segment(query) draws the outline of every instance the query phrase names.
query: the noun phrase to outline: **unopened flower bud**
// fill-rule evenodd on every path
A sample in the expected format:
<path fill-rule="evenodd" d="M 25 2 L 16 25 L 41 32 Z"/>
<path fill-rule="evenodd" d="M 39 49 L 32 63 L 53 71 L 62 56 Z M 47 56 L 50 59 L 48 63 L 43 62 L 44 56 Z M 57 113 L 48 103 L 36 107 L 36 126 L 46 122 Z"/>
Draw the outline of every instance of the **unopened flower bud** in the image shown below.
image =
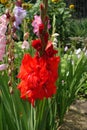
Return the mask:
<path fill-rule="evenodd" d="M 8 61 L 9 65 L 10 65 L 12 61 L 11 62 L 11 58 L 8 58 Z"/>
<path fill-rule="evenodd" d="M 9 12 L 10 11 L 6 10 L 6 15 L 8 20 L 10 17 L 11 17 Z"/>
<path fill-rule="evenodd" d="M 43 10 L 44 8 L 44 4 L 42 2 L 40 5 L 40 9 Z"/>
<path fill-rule="evenodd" d="M 44 35 L 44 40 L 46 44 L 47 44 L 49 36 L 50 35 L 46 32 Z"/>
<path fill-rule="evenodd" d="M 14 25 L 12 28 L 12 32 L 15 33 L 16 31 L 16 29 Z"/>
<path fill-rule="evenodd" d="M 15 58 L 14 57 L 13 55 L 11 59 L 12 59 L 12 60 L 13 62 Z"/>
<path fill-rule="evenodd" d="M 40 24 L 39 27 L 39 34 L 42 34 L 44 29 L 44 24 Z"/>
<path fill-rule="evenodd" d="M 11 69 L 13 72 L 14 68 L 14 67 L 12 67 Z"/>
<path fill-rule="evenodd" d="M 17 6 L 21 7 L 22 5 L 22 1 L 21 0 L 17 0 L 16 5 Z"/>
<path fill-rule="evenodd" d="M 10 79 L 8 82 L 9 87 L 10 86 L 12 85 L 12 81 Z"/>
<path fill-rule="evenodd" d="M 10 42 L 8 38 L 6 41 L 6 44 L 9 44 Z"/>
<path fill-rule="evenodd" d="M 49 17 L 47 15 L 45 18 L 45 22 L 49 20 Z"/>
<path fill-rule="evenodd" d="M 7 52 L 7 56 L 9 56 L 9 52 Z"/>
<path fill-rule="evenodd" d="M 9 87 L 10 94 L 13 94 L 13 88 L 11 87 Z"/>
<path fill-rule="evenodd" d="M 18 40 L 18 35 L 17 37 L 16 33 L 13 33 L 12 39 L 13 37 L 14 40 Z"/>
<path fill-rule="evenodd" d="M 13 23 L 15 20 L 15 16 L 12 16 L 11 19 Z"/>
<path fill-rule="evenodd" d="M 10 68 L 8 71 L 8 74 L 10 77 L 12 72 Z"/>
<path fill-rule="evenodd" d="M 9 36 L 11 34 L 11 30 L 12 29 L 8 28 L 7 33 Z"/>
<path fill-rule="evenodd" d="M 29 32 L 26 32 L 24 35 L 24 40 L 28 40 L 29 36 Z"/>

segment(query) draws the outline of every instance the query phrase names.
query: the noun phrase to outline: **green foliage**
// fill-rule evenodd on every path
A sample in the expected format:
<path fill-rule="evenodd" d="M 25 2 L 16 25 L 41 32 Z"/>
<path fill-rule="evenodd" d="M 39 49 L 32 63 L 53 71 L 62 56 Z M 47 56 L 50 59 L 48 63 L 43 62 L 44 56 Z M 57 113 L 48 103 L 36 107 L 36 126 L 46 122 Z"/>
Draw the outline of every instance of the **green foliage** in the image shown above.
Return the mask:
<path fill-rule="evenodd" d="M 34 108 L 31 106 L 29 102 L 21 100 L 20 97 L 19 91 L 17 89 L 17 85 L 19 81 L 16 78 L 17 73 L 18 73 L 18 69 L 20 65 L 21 59 L 24 53 L 28 51 L 22 51 L 20 48 L 21 43 L 16 43 L 16 52 L 14 52 L 18 54 L 16 59 L 15 60 L 15 67 L 17 72 L 15 74 L 14 72 L 14 81 L 12 86 L 13 88 L 13 93 L 10 93 L 9 90 L 8 82 L 9 78 L 7 72 L 5 71 L 2 73 L 0 73 L 0 130 L 11 130 L 9 129 L 16 130 L 56 130 L 59 124 L 60 126 L 63 122 L 64 117 L 66 113 L 66 112 L 72 103 L 76 98 L 78 94 L 79 91 L 83 88 L 85 88 L 87 92 L 87 89 L 87 64 L 87 58 L 82 51 L 79 60 L 78 57 L 75 53 L 69 54 L 69 53 L 61 55 L 61 61 L 59 69 L 59 78 L 57 84 L 58 87 L 56 95 L 51 99 L 45 99 L 42 101 L 36 101 L 36 107 Z M 33 54 L 33 50 L 30 49 L 29 51 L 32 55 Z M 61 52 L 61 49 L 59 49 L 59 52 Z"/>
<path fill-rule="evenodd" d="M 32 106 L 28 101 L 25 101 L 21 100 L 19 92 L 17 88 L 18 80 L 16 77 L 18 73 L 20 64 L 23 57 L 24 53 L 30 53 L 33 57 L 34 51 L 30 44 L 30 49 L 28 50 L 22 50 L 21 47 L 22 43 L 21 41 L 19 42 L 15 42 L 15 58 L 14 65 L 15 69 L 13 73 L 14 75 L 13 74 L 14 81 L 12 85 L 13 90 L 10 94 L 8 83 L 9 79 L 8 75 L 7 70 L 2 72 L 0 72 L 0 130 L 53 130 L 54 128 L 55 123 L 56 111 L 53 115 L 54 109 L 52 109 L 53 104 L 54 105 L 52 100 L 50 99 L 45 99 L 41 101 L 38 100 L 36 103 L 34 109 Z M 7 58 L 6 56 L 5 58 Z"/>
<path fill-rule="evenodd" d="M 67 8 L 65 2 L 62 0 L 58 1 L 60 2 L 50 2 L 49 4 L 48 13 L 52 24 L 53 21 L 53 19 L 52 21 L 54 14 L 55 16 L 55 21 L 56 19 L 55 24 L 55 28 L 56 28 L 55 32 L 58 33 L 59 33 L 59 37 L 58 37 L 60 41 L 64 42 L 65 43 L 68 39 L 68 38 L 70 35 L 69 29 L 70 23 L 69 25 L 71 16 L 69 8 Z"/>
<path fill-rule="evenodd" d="M 1 75 L 0 73 L 0 83 L 2 80 L 2 84 L 0 86 L 0 130 L 54 130 L 52 129 L 54 125 L 53 118 L 54 116 L 52 112 L 51 107 L 52 104 L 50 99 L 48 100 L 44 99 L 43 101 L 38 101 L 36 102 L 36 106 L 37 107 L 33 108 L 30 103 L 26 101 L 26 102 L 21 100 L 20 97 L 19 93 L 16 87 L 18 83 L 14 82 L 12 87 L 14 88 L 13 93 L 10 93 L 9 90 L 9 86 L 7 85 L 8 79 L 7 73 L 5 71 L 4 75 Z M 5 82 L 4 80 L 5 78 Z"/>
<path fill-rule="evenodd" d="M 34 15 L 39 14 L 39 9 L 38 8 L 40 4 L 41 0 L 39 0 L 34 4 L 32 4 L 32 7 L 28 10 L 27 11 L 27 18 L 26 18 L 28 26 L 29 31 L 33 39 L 33 37 L 35 37 L 34 33 L 31 32 L 33 32 L 33 28 L 32 25 L 31 25 L 34 18 Z"/>
<path fill-rule="evenodd" d="M 71 22 L 70 31 L 70 35 L 76 37 L 74 36 L 78 37 L 76 36 L 83 37 L 87 37 L 87 28 L 86 30 L 87 26 L 87 19 L 83 19 L 79 20 L 81 19 L 77 20 L 79 19 L 75 20 L 77 19 L 72 19 Z"/>
<path fill-rule="evenodd" d="M 5 6 L 2 4 L 0 4 L 0 15 L 2 15 L 3 14 L 5 10 Z"/>
<path fill-rule="evenodd" d="M 81 94 L 86 95 L 87 91 L 87 58 L 83 51 L 80 54 L 80 58 L 71 50 L 66 53 L 65 55 L 62 49 L 64 48 L 58 48 L 59 54 L 61 58 L 61 62 L 58 71 L 59 69 L 59 78 L 57 82 L 57 93 L 50 99 L 45 99 L 41 101 L 37 100 L 34 109 L 29 102 L 21 100 L 19 92 L 17 88 L 17 83 L 18 85 L 19 81 L 16 77 L 18 73 L 20 64 L 23 57 L 24 53 L 30 53 L 33 57 L 34 53 L 34 48 L 33 50 L 31 46 L 31 42 L 34 36 L 32 32 L 32 30 L 31 23 L 35 14 L 39 14 L 39 12 L 38 8 L 41 0 L 37 0 L 36 4 L 32 4 L 32 8 L 31 9 L 27 9 L 27 17 L 20 28 L 17 33 L 18 39 L 19 40 L 15 42 L 15 51 L 14 49 L 15 54 L 14 67 L 15 68 L 13 74 L 14 81 L 12 85 L 13 90 L 10 94 L 9 90 L 8 81 L 9 79 L 7 71 L 8 70 L 0 72 L 0 130 L 57 130 L 58 125 L 60 126 L 63 122 L 64 117 L 67 111 L 72 103 L 76 98 L 78 96 L 78 92 Z M 70 20 L 71 16 L 70 12 L 63 0 L 60 0 L 62 1 L 55 3 L 51 3 L 53 2 L 49 1 L 49 5 L 48 14 L 50 18 L 51 22 L 53 26 L 54 32 L 59 33 L 59 41 L 66 41 L 64 42 L 66 42 L 69 36 L 86 36 L 87 32 L 85 28 L 87 27 L 87 20 L 80 24 L 81 23 L 77 21 L 73 22 L 72 23 L 70 27 Z M 23 39 L 23 36 L 24 32 L 27 32 L 25 28 L 27 27 L 28 26 L 29 31 L 30 35 L 28 40 L 29 42 L 30 48 L 27 50 L 22 50 L 21 47 Z M 4 6 L 0 4 L 0 14 L 4 12 L 3 11 Z M 5 57 L 7 63 L 7 54 Z M 25 21 L 27 25 L 25 27 Z M 73 45 L 75 49 L 75 47 L 77 46 Z M 51 32 L 53 31 L 51 28 Z M 61 42 L 60 42 L 60 46 L 61 46 Z"/>
<path fill-rule="evenodd" d="M 87 91 L 87 75 L 86 77 L 87 73 L 87 58 L 82 51 L 80 58 L 78 59 L 77 55 L 76 54 L 72 54 L 70 55 L 66 54 L 61 58 L 61 62 L 59 72 L 59 79 L 57 85 L 58 85 L 58 89 L 56 97 L 57 107 L 57 112 L 59 120 L 59 124 L 60 126 L 63 122 L 63 119 L 66 112 L 72 103 L 76 98 L 78 94 L 78 91 L 84 86 L 86 89 Z"/>

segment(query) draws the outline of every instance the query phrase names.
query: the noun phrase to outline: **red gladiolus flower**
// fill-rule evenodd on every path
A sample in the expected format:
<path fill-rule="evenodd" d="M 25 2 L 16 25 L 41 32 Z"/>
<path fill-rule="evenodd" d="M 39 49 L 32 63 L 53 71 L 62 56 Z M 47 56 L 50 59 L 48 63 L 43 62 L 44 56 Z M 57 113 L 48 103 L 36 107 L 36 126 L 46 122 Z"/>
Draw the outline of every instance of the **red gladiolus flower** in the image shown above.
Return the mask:
<path fill-rule="evenodd" d="M 37 51 L 41 50 L 42 46 L 41 40 L 39 39 L 35 40 L 32 41 L 32 45 Z"/>
<path fill-rule="evenodd" d="M 18 75 L 18 78 L 22 80 L 21 81 L 18 86 L 19 91 L 20 89 L 21 97 L 22 99 L 26 99 L 30 102 L 31 102 L 33 106 L 35 105 L 35 101 L 38 99 L 42 100 L 44 97 L 48 98 L 52 96 L 52 95 L 56 93 L 56 88 L 55 83 L 58 77 L 58 67 L 60 60 L 60 58 L 58 57 L 47 57 L 43 56 L 41 57 L 37 56 L 36 58 L 36 56 L 32 58 L 29 54 L 25 54 L 23 58 L 22 63 L 20 69 L 20 71 Z"/>
<path fill-rule="evenodd" d="M 58 51 L 56 50 L 54 50 L 53 45 L 51 41 L 49 41 L 47 45 L 45 50 L 48 57 L 51 57 L 55 55 Z"/>

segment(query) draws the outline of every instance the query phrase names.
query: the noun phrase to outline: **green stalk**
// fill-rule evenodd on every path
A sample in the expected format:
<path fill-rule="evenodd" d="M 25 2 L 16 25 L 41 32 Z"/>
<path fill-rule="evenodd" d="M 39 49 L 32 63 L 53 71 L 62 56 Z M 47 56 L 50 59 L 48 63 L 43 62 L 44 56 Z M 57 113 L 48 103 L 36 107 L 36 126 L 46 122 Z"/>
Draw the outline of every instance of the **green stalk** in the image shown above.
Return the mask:
<path fill-rule="evenodd" d="M 0 92 L 0 130 L 3 130 L 2 119 L 2 108 L 1 95 L 1 89 Z"/>

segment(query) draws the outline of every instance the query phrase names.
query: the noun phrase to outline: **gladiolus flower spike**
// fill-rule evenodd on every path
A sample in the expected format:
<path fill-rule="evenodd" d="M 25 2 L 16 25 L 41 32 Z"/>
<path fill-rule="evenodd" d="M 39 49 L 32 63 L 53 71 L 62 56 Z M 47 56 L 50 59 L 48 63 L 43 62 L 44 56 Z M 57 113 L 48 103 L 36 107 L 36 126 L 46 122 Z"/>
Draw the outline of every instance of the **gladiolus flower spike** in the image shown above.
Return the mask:
<path fill-rule="evenodd" d="M 56 81 L 58 78 L 58 66 L 60 61 L 60 57 L 54 55 L 58 52 L 53 48 L 53 46 L 52 42 L 48 40 L 49 36 L 47 29 L 48 30 L 47 24 L 48 26 L 48 20 L 47 12 L 44 10 L 47 10 L 47 4 L 48 3 L 44 3 L 40 4 L 44 6 L 43 10 L 41 6 L 40 5 L 41 15 L 44 14 L 44 15 L 39 18 L 41 18 L 41 22 L 38 26 L 39 33 L 38 31 L 39 36 L 38 39 L 33 40 L 32 42 L 32 46 L 36 51 L 36 52 L 33 58 L 30 54 L 25 54 L 22 60 L 22 61 L 19 73 L 17 77 L 21 80 L 19 84 L 18 83 L 18 88 L 21 94 L 21 98 L 24 99 L 28 100 L 34 107 L 35 105 L 35 101 L 39 99 L 39 100 L 43 100 L 45 98 L 53 97 L 51 96 L 56 93 L 56 84 L 55 86 Z"/>

